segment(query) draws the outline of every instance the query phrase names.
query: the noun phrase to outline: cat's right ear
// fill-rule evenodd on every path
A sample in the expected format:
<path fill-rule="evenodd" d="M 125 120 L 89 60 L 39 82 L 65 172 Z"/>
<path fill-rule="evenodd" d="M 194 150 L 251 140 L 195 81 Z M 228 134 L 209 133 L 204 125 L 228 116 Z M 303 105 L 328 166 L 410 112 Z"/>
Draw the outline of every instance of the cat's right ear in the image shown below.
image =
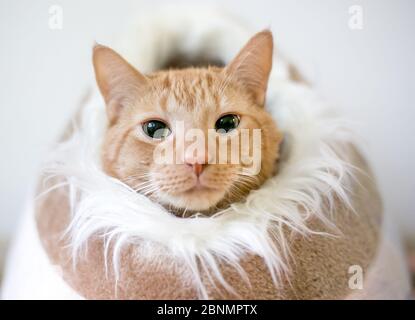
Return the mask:
<path fill-rule="evenodd" d="M 235 80 L 244 85 L 246 89 L 250 92 L 258 105 L 263 106 L 265 99 L 269 76 L 272 68 L 273 52 L 273 38 L 272 34 L 269 30 L 265 30 L 258 33 L 251 38 L 246 45 L 242 48 L 238 54 L 224 70 L 228 77 Z"/>
<path fill-rule="evenodd" d="M 107 109 L 107 113 L 110 123 L 114 123 L 118 118 L 124 104 L 132 98 L 144 90 L 148 83 L 148 81 L 146 77 L 140 73 L 117 53 L 108 47 L 96 44 L 93 49 L 93 64 L 97 83 L 100 91 L 105 101 Z"/>

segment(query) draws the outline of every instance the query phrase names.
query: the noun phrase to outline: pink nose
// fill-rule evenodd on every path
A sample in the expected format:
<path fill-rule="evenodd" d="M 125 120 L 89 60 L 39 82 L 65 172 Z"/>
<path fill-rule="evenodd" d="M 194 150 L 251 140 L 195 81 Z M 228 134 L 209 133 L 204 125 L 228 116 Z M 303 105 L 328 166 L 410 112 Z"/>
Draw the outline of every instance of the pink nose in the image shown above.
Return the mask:
<path fill-rule="evenodd" d="M 207 162 L 206 156 L 205 154 L 201 154 L 197 156 L 190 155 L 186 155 L 185 158 L 185 164 L 191 168 L 196 175 L 197 176 L 199 177 L 206 166 Z"/>
<path fill-rule="evenodd" d="M 196 175 L 198 178 L 202 173 L 203 171 L 206 167 L 208 163 L 208 153 L 205 151 L 197 150 L 197 152 L 190 152 L 194 150 L 190 150 L 192 149 L 186 151 L 189 151 L 185 153 L 184 158 L 184 162 Z"/>
<path fill-rule="evenodd" d="M 193 171 L 196 175 L 198 177 L 200 176 L 206 165 L 204 164 L 194 163 L 196 164 L 186 163 L 186 165 L 188 165 Z"/>

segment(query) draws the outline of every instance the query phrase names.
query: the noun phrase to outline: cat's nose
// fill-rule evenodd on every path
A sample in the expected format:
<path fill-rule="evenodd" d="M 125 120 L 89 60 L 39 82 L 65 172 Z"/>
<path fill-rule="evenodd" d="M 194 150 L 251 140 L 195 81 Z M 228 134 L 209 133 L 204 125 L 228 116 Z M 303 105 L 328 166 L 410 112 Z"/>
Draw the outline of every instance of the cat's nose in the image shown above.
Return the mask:
<path fill-rule="evenodd" d="M 200 157 L 186 157 L 185 160 L 185 164 L 190 168 L 191 168 L 194 173 L 199 177 L 203 171 L 207 164 L 207 162 L 204 156 Z"/>
<path fill-rule="evenodd" d="M 187 151 L 189 152 L 185 152 L 184 158 L 184 162 L 196 175 L 198 178 L 202 173 L 203 171 L 206 167 L 209 162 L 209 156 L 208 152 L 204 152 L 199 150 L 195 154 L 192 149 Z"/>
<path fill-rule="evenodd" d="M 188 165 L 193 171 L 196 175 L 198 177 L 200 176 L 206 165 L 204 164 L 196 163 L 192 164 L 190 163 L 186 163 L 186 165 Z"/>

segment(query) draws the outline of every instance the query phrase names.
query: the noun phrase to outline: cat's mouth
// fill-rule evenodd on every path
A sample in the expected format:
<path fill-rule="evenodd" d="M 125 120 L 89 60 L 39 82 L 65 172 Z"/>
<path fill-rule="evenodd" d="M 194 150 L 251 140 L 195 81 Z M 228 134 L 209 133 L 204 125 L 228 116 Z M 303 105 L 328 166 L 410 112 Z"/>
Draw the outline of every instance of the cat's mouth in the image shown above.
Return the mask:
<path fill-rule="evenodd" d="M 168 192 L 159 192 L 156 199 L 166 206 L 177 209 L 176 211 L 182 212 L 183 210 L 191 212 L 199 212 L 203 213 L 209 210 L 222 200 L 226 193 L 223 189 L 215 187 L 207 186 L 199 182 L 186 189 L 179 192 L 170 193 Z"/>
<path fill-rule="evenodd" d="M 193 186 L 182 192 L 182 194 L 190 195 L 193 194 L 205 192 L 213 192 L 218 191 L 218 188 L 214 188 L 209 186 L 206 186 L 200 183 L 200 181 L 198 181 L 196 185 Z"/>

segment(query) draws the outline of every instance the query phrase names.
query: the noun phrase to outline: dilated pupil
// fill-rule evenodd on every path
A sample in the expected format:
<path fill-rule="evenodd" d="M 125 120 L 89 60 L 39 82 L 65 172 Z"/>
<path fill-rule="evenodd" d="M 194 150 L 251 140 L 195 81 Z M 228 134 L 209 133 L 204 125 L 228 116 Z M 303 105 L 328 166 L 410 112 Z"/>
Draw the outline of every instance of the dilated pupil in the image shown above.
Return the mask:
<path fill-rule="evenodd" d="M 239 120 L 238 116 L 234 115 L 226 115 L 218 119 L 215 125 L 215 129 L 218 130 L 222 130 L 226 132 L 228 132 L 236 128 L 239 124 Z"/>
<path fill-rule="evenodd" d="M 170 131 L 166 124 L 160 121 L 155 120 L 147 122 L 143 126 L 144 132 L 149 136 L 152 138 L 159 139 L 163 138 L 169 135 Z"/>

